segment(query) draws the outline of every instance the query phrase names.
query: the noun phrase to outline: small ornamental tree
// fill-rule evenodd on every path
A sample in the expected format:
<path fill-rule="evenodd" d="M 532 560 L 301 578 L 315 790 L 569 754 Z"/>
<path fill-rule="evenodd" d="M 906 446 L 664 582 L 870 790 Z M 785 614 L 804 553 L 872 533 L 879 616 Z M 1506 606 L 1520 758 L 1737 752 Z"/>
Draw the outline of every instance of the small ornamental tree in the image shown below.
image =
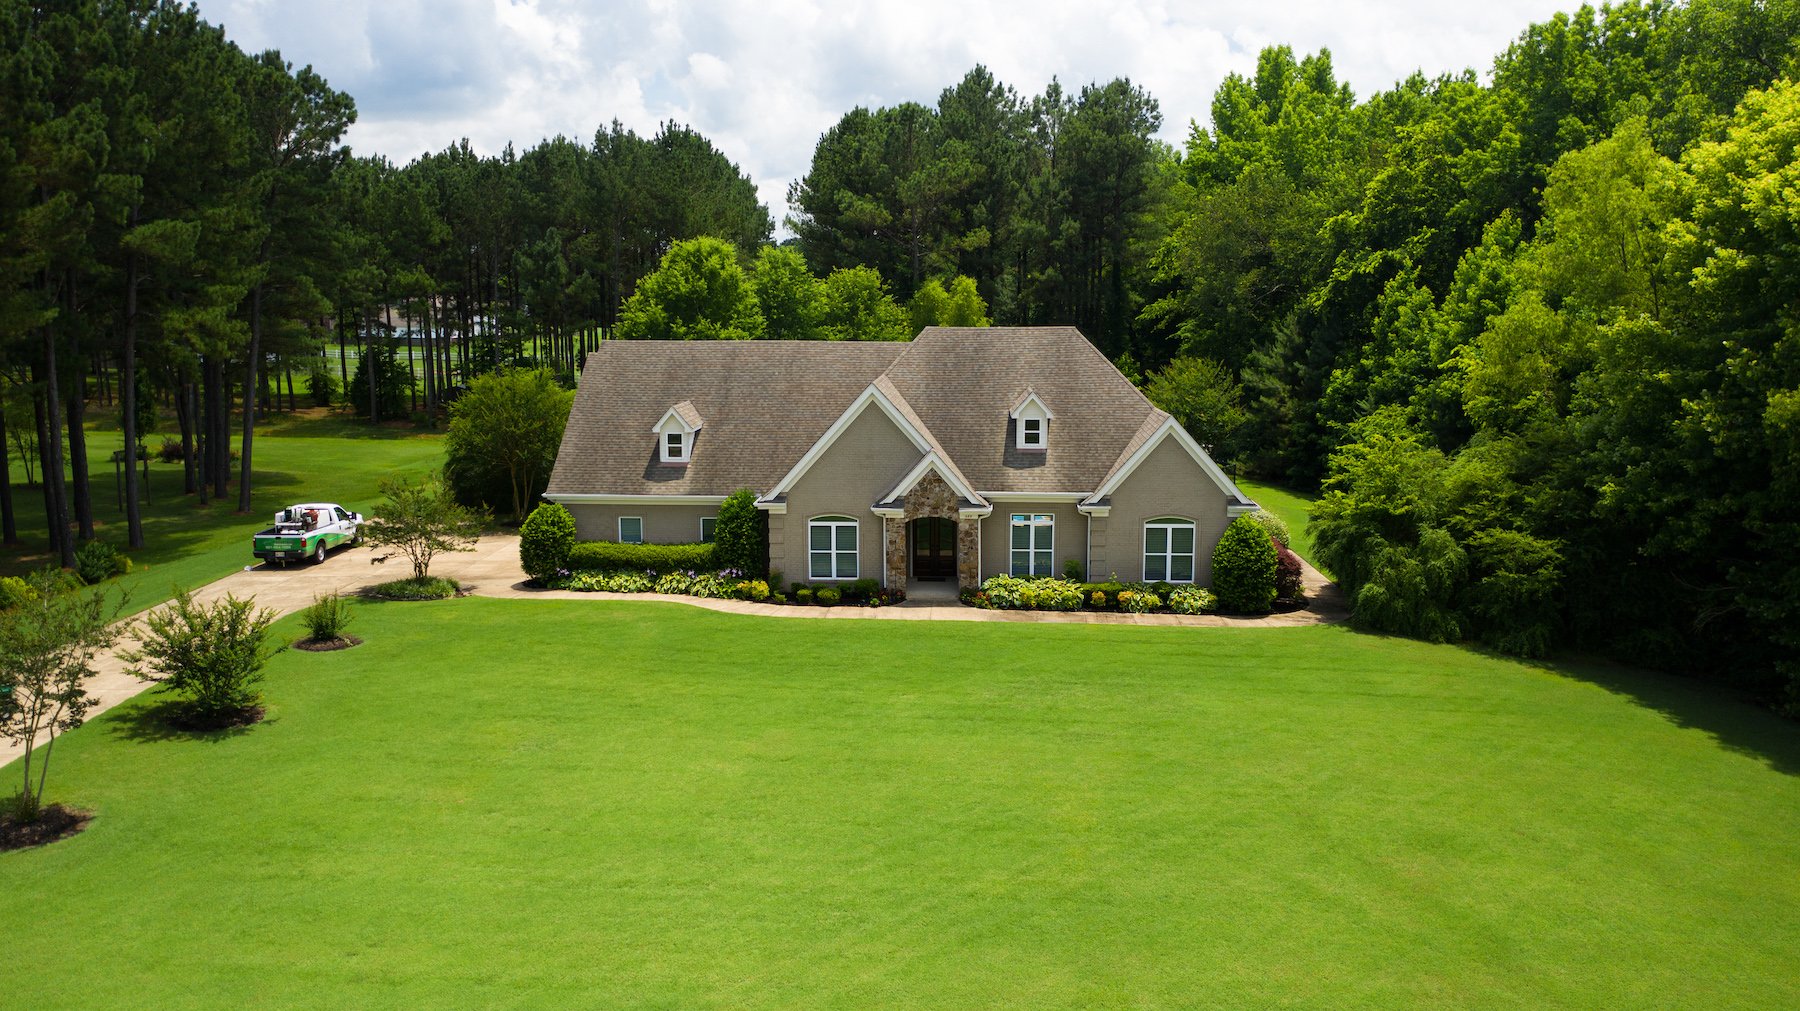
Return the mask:
<path fill-rule="evenodd" d="M 35 822 L 44 811 L 43 799 L 51 754 L 57 735 L 80 726 L 93 701 L 84 684 L 95 673 L 93 660 L 117 638 L 113 623 L 124 602 L 108 606 L 104 592 L 61 592 L 45 575 L 32 578 L 32 595 L 23 595 L 12 607 L 0 612 L 0 738 L 21 746 L 25 753 L 13 768 L 22 775 L 19 792 L 10 799 L 11 816 L 20 823 Z"/>
<path fill-rule="evenodd" d="M 1298 601 L 1304 597 L 1303 582 L 1304 573 L 1300 558 L 1287 547 L 1276 541 L 1277 565 L 1275 588 L 1277 600 Z"/>
<path fill-rule="evenodd" d="M 716 523 L 713 551 L 714 564 L 721 569 L 734 569 L 749 577 L 766 576 L 767 555 L 766 516 L 757 508 L 755 492 L 741 488 L 722 502 Z"/>
<path fill-rule="evenodd" d="M 393 480 L 383 481 L 381 489 L 387 500 L 362 527 L 362 533 L 372 544 L 394 548 L 412 562 L 414 579 L 425 580 L 432 557 L 444 552 L 472 551 L 485 521 L 484 515 L 455 502 L 442 480 L 428 480 L 415 484 Z M 383 562 L 390 556 L 378 556 L 374 561 Z"/>
<path fill-rule="evenodd" d="M 1276 591 L 1277 550 L 1267 531 L 1248 516 L 1240 516 L 1229 525 L 1216 546 L 1212 560 L 1212 588 L 1221 610 L 1236 613 L 1265 613 L 1271 610 Z"/>
<path fill-rule="evenodd" d="M 547 503 L 537 507 L 526 520 L 520 531 L 520 565 L 530 578 L 540 581 L 566 567 L 576 538 L 576 526 L 572 516 L 564 506 L 556 503 Z"/>
<path fill-rule="evenodd" d="M 571 408 L 573 393 L 559 387 L 549 370 L 503 369 L 476 379 L 450 407 L 444 472 L 458 501 L 466 505 L 508 509 L 509 519 L 520 520 L 548 482 Z"/>
<path fill-rule="evenodd" d="M 184 696 L 185 721 L 201 730 L 252 722 L 259 717 L 261 669 L 274 650 L 268 644 L 268 629 L 278 615 L 270 608 L 255 609 L 253 598 L 240 599 L 233 594 L 211 604 L 197 604 L 190 593 L 183 590 L 168 606 L 156 609 L 145 618 L 141 647 L 121 653 L 132 675 Z"/>

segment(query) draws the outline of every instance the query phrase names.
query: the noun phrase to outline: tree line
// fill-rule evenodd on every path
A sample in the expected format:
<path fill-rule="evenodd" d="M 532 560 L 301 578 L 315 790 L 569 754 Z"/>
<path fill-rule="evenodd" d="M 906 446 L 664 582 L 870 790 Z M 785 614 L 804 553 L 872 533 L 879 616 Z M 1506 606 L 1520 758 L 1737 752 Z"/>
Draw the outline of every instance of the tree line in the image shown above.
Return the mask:
<path fill-rule="evenodd" d="M 233 420 L 239 422 L 239 506 L 248 506 L 255 420 L 270 379 L 336 343 L 340 374 L 377 420 L 403 408 L 379 393 L 392 375 L 429 411 L 496 366 L 533 363 L 568 378 L 600 337 L 898 337 L 928 320 L 1074 324 L 1242 471 L 1299 487 L 1323 487 L 1321 546 L 1367 625 L 1434 638 L 1474 637 L 1523 653 L 1570 642 L 1767 685 L 1791 669 L 1797 623 L 1794 307 L 1794 89 L 1800 5 L 1792 0 L 1655 0 L 1561 14 L 1525 29 L 1482 81 L 1472 73 L 1413 77 L 1361 99 L 1337 78 L 1329 53 L 1265 49 L 1253 74 L 1228 76 L 1179 149 L 1159 143 L 1160 105 L 1127 79 L 1023 96 L 979 66 L 927 104 L 851 110 L 819 139 L 809 171 L 789 188 L 791 243 L 769 248 L 773 222 L 750 181 L 700 134 L 672 122 L 647 139 L 611 123 L 586 143 L 560 138 L 484 157 L 462 142 L 400 167 L 344 148 L 353 100 L 274 53 L 246 54 L 179 3 L 0 1 L 0 395 L 13 403 L 0 425 L 30 425 L 43 471 L 46 509 L 60 558 L 93 532 L 81 425 L 91 402 L 122 412 L 131 456 L 152 400 L 177 417 L 191 493 L 229 494 Z M 9 481 L 0 480 L 7 536 L 14 536 Z M 130 541 L 142 542 L 131 488 Z M 351 380 L 345 347 L 364 365 Z"/>

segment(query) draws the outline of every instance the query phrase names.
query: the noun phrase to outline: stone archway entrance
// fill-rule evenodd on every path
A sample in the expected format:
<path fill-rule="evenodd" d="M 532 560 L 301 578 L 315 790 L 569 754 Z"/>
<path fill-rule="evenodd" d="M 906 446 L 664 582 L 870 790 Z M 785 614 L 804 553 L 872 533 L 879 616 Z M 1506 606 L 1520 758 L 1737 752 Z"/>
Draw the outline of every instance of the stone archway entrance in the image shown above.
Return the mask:
<path fill-rule="evenodd" d="M 960 517 L 959 497 L 937 473 L 929 472 L 905 495 L 903 515 L 885 519 L 887 585 L 903 588 L 916 581 L 949 590 L 974 587 L 978 581 L 978 519 Z"/>

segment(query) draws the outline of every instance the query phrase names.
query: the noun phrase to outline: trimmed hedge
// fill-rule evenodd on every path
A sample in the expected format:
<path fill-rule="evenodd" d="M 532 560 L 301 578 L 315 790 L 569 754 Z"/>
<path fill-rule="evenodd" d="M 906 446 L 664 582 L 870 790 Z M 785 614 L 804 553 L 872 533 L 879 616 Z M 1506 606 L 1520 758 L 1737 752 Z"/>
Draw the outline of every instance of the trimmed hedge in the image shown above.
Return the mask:
<path fill-rule="evenodd" d="M 533 579 L 540 580 L 568 567 L 569 555 L 576 542 L 576 526 L 572 516 L 564 506 L 556 503 L 549 503 L 538 506 L 520 528 L 520 556 L 522 569 Z"/>
<path fill-rule="evenodd" d="M 1249 516 L 1240 516 L 1229 525 L 1217 544 L 1212 560 L 1212 588 L 1222 612 L 1256 614 L 1270 612 L 1275 598 L 1278 561 L 1275 543 L 1265 528 Z"/>
<path fill-rule="evenodd" d="M 767 534 L 767 514 L 757 508 L 755 492 L 741 488 L 722 503 L 716 519 L 713 556 L 718 567 L 737 571 L 747 576 L 760 578 L 765 575 L 768 563 Z"/>
<path fill-rule="evenodd" d="M 566 568 L 579 572 L 707 572 L 714 571 L 713 546 L 709 544 L 641 544 L 604 541 L 585 541 L 575 543 L 569 552 Z"/>

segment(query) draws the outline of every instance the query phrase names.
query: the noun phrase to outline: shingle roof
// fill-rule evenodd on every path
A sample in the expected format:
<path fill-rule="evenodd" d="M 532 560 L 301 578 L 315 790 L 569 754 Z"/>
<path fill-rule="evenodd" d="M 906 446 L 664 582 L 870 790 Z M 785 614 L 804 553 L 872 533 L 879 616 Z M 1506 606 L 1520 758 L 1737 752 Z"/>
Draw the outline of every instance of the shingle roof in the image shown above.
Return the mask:
<path fill-rule="evenodd" d="M 548 493 L 724 495 L 744 486 L 764 493 L 780 480 L 857 397 L 875 382 L 973 488 L 981 492 L 1091 492 L 1167 416 L 1153 406 L 1073 327 L 932 328 L 907 343 L 762 341 L 736 342 L 608 341 L 588 357 Z M 655 441 L 645 435 L 666 412 L 686 401 L 705 421 L 687 466 L 658 464 Z M 1031 390 L 1054 412 L 1043 452 L 1016 450 L 1009 414 Z"/>

